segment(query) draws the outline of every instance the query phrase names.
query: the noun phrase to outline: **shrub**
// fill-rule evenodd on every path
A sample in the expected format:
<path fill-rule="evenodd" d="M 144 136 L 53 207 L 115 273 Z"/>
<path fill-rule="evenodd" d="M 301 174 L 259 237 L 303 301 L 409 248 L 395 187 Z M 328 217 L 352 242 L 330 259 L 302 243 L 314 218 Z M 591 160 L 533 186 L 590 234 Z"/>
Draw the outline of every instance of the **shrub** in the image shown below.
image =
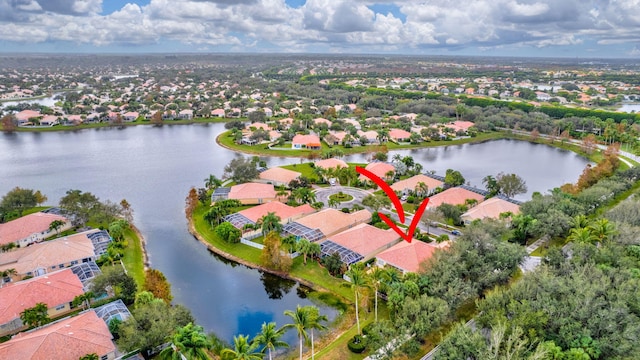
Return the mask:
<path fill-rule="evenodd" d="M 359 335 L 355 335 L 348 343 L 348 347 L 350 351 L 357 354 L 362 353 L 365 349 L 365 344 L 361 336 Z"/>
<path fill-rule="evenodd" d="M 346 208 L 342 208 L 341 211 L 344 213 L 350 213 L 350 209 L 345 207 Z"/>
<path fill-rule="evenodd" d="M 413 196 L 408 196 L 406 202 L 412 204 L 415 202 L 415 197 Z"/>

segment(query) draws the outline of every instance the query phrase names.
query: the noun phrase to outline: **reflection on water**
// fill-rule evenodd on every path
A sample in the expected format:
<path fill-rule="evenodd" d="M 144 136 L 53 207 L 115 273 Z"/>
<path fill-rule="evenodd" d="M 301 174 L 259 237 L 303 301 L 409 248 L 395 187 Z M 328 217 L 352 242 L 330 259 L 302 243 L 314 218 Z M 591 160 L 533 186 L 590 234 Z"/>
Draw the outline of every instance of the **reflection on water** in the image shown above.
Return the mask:
<path fill-rule="evenodd" d="M 224 123 L 186 126 L 138 126 L 121 129 L 105 128 L 57 132 L 0 134 L 0 195 L 17 186 L 40 190 L 49 197 L 49 204 L 55 204 L 68 189 L 80 189 L 94 194 L 103 200 L 119 201 L 125 197 L 135 211 L 135 222 L 146 239 L 151 266 L 162 271 L 171 283 L 175 302 L 187 306 L 207 332 L 213 331 L 221 338 L 230 342 L 235 334 L 243 333 L 252 335 L 258 332 L 263 320 L 276 321 L 279 327 L 291 321 L 282 312 L 313 303 L 307 296 L 308 289 L 293 282 L 277 278 L 226 260 L 210 252 L 189 233 L 184 215 L 184 200 L 191 186 L 202 187 L 208 174 L 222 175 L 224 166 L 232 159 L 241 155 L 218 146 L 214 140 L 224 129 Z M 410 155 L 426 169 L 443 175 L 447 168 L 458 169 L 471 185 L 482 186 L 482 177 L 502 171 L 518 174 L 526 180 L 529 190 L 525 199 L 534 191 L 544 192 L 563 183 L 576 180 L 588 161 L 574 154 L 547 146 L 508 140 L 502 140 L 479 144 L 395 151 L 390 152 L 389 159 L 395 154 Z M 264 157 L 269 166 L 300 163 L 300 159 L 273 157 Z M 366 162 L 366 155 L 349 155 L 345 161 Z M 325 307 L 320 311 L 332 320 L 338 311 Z M 285 341 L 295 343 L 295 332 L 288 332 Z"/>

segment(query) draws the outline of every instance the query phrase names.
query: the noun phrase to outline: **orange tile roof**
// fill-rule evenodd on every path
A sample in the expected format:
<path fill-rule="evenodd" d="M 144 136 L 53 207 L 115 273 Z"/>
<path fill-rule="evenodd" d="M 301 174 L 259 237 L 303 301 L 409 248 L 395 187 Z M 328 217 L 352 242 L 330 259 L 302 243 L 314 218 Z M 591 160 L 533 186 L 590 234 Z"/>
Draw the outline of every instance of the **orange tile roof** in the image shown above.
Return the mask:
<path fill-rule="evenodd" d="M 348 214 L 335 209 L 330 208 L 304 217 L 297 220 L 296 222 L 305 226 L 311 229 L 318 229 L 326 236 L 330 236 L 351 226 L 354 226 L 371 220 L 371 213 L 367 210 L 360 210 L 356 212 Z"/>
<path fill-rule="evenodd" d="M 278 201 L 271 201 L 273 202 L 266 203 L 240 211 L 239 213 L 254 222 L 256 222 L 268 213 L 272 212 L 281 218 L 281 223 L 286 223 L 288 219 L 294 219 L 304 215 L 311 214 L 317 211 L 307 204 L 295 207 L 290 206 Z"/>
<path fill-rule="evenodd" d="M 34 234 L 48 231 L 50 224 L 55 220 L 60 220 L 68 223 L 69 220 L 64 217 L 59 215 L 38 212 L 32 214 L 26 215 L 19 218 L 0 225 L 0 245 L 3 245 L 16 242 L 29 237 Z"/>
<path fill-rule="evenodd" d="M 55 240 L 47 241 L 0 254 L 0 271 L 14 268 L 18 274 L 25 274 L 33 271 L 37 268 L 42 267 L 51 272 L 51 266 L 68 263 L 72 261 L 95 257 L 93 242 L 87 236 L 87 234 L 101 230 L 94 229 L 89 231 L 64 237 Z"/>
<path fill-rule="evenodd" d="M 315 146 L 321 146 L 321 143 L 319 137 L 315 135 L 306 135 L 298 134 L 294 136 L 292 140 L 292 144 L 299 144 L 304 145 L 308 147 Z"/>
<path fill-rule="evenodd" d="M 325 169 L 336 168 L 341 167 L 339 168 L 344 168 L 348 167 L 347 163 L 344 161 L 339 159 L 333 158 L 328 158 L 330 159 L 319 160 L 314 163 L 316 167 L 319 167 Z"/>
<path fill-rule="evenodd" d="M 79 315 L 57 322 L 50 324 L 30 332 L 20 333 L 7 342 L 0 344 L 0 358 L 4 359 L 59 360 L 76 360 L 87 354 L 96 353 L 99 357 L 115 352 L 116 349 L 112 341 L 112 336 L 105 322 L 96 315 L 95 311 L 91 310 Z"/>
<path fill-rule="evenodd" d="M 444 126 L 450 128 L 451 128 L 455 131 L 465 131 L 469 129 L 471 127 L 475 125 L 473 122 L 467 121 L 455 121 L 451 123 Z"/>
<path fill-rule="evenodd" d="M 400 129 L 391 129 L 389 132 L 389 137 L 393 139 L 407 139 L 410 137 L 411 133 L 407 131 Z"/>
<path fill-rule="evenodd" d="M 465 204 L 465 200 L 470 199 L 476 199 L 479 203 L 484 200 L 484 196 L 480 194 L 458 187 L 453 187 L 435 195 L 431 196 L 429 201 L 428 208 L 435 208 L 439 206 L 444 203 L 452 205 L 461 205 Z"/>
<path fill-rule="evenodd" d="M 241 184 L 232 186 L 230 191 L 228 195 L 228 199 L 267 199 L 271 198 L 272 199 L 276 197 L 276 192 L 272 184 L 248 183 Z"/>
<path fill-rule="evenodd" d="M 78 277 L 69 269 L 63 270 L 27 280 L 11 283 L 0 288 L 0 324 L 4 324 L 19 317 L 21 312 L 26 309 L 32 307 L 41 302 L 47 304 L 48 309 L 59 305 L 72 302 L 75 297 L 84 293 L 83 289 L 83 285 Z"/>
<path fill-rule="evenodd" d="M 302 173 L 279 167 L 272 167 L 260 173 L 259 178 L 263 180 L 272 181 L 287 184 L 291 181 L 299 177 Z"/>
<path fill-rule="evenodd" d="M 400 236 L 392 229 L 383 230 L 368 224 L 363 223 L 354 227 L 331 236 L 327 239 L 333 242 L 364 256 L 366 258 L 372 255 L 377 250 L 383 247 L 400 240 Z"/>
<path fill-rule="evenodd" d="M 422 174 L 418 174 L 409 178 L 399 181 L 391 185 L 391 188 L 395 191 L 400 191 L 409 190 L 414 191 L 417 185 L 421 182 L 427 185 L 429 193 L 435 189 L 442 186 L 443 182 Z"/>
<path fill-rule="evenodd" d="M 432 257 L 438 248 L 418 240 L 413 239 L 411 243 L 403 241 L 384 251 L 377 255 L 377 258 L 394 267 L 409 272 L 416 272 L 420 269 L 420 264 Z"/>
<path fill-rule="evenodd" d="M 517 215 L 520 211 L 519 205 L 494 197 L 481 203 L 464 213 L 461 217 L 464 221 L 472 221 L 478 219 L 491 218 L 498 219 L 501 213 L 510 212 Z"/>
<path fill-rule="evenodd" d="M 381 178 L 385 179 L 387 172 L 391 171 L 395 172 L 395 168 L 392 164 L 381 162 L 374 162 L 369 164 L 364 168 L 367 170 Z M 363 175 L 360 175 L 360 180 L 365 181 L 371 181 Z"/>

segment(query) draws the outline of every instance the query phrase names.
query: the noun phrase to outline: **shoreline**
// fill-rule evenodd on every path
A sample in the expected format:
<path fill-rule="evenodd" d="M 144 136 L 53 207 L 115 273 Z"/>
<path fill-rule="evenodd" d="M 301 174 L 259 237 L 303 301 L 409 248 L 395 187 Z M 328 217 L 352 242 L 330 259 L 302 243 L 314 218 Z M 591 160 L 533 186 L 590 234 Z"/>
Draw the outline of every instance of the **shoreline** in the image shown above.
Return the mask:
<path fill-rule="evenodd" d="M 188 231 L 195 239 L 207 247 L 208 250 L 226 259 L 243 265 L 253 269 L 266 272 L 279 277 L 297 282 L 315 291 L 321 291 L 330 293 L 339 298 L 346 303 L 351 304 L 349 300 L 339 295 L 334 293 L 328 289 L 304 279 L 292 275 L 286 272 L 282 272 L 267 268 L 263 266 L 243 259 L 219 249 L 206 241 L 195 228 L 195 227 L 192 217 L 189 217 L 188 222 Z"/>
<path fill-rule="evenodd" d="M 146 239 L 135 225 L 131 224 L 131 228 L 138 238 L 142 251 L 142 256 L 143 268 L 146 272 L 150 267 L 149 255 L 148 254 L 146 245 L 147 245 Z"/>

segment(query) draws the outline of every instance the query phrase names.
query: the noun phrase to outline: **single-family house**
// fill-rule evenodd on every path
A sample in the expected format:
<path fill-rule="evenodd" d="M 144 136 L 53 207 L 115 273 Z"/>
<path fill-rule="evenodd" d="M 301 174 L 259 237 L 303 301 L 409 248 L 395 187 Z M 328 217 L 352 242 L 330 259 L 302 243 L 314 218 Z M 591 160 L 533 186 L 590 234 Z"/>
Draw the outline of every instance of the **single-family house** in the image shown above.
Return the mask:
<path fill-rule="evenodd" d="M 332 123 L 330 120 L 323 118 L 316 118 L 313 120 L 315 125 L 320 125 L 324 124 L 328 126 L 326 127 L 331 127 Z"/>
<path fill-rule="evenodd" d="M 20 359 L 43 360 L 53 359 L 60 360 L 76 360 L 88 354 L 97 354 L 100 360 L 113 360 L 116 356 L 116 348 L 112 340 L 113 338 L 106 323 L 98 316 L 94 310 L 89 310 L 76 316 L 70 317 L 63 320 L 48 324 L 35 330 L 18 334 L 8 341 L 0 344 L 0 359 Z"/>
<path fill-rule="evenodd" d="M 95 261 L 96 257 L 94 246 L 92 241 L 88 235 L 94 233 L 90 231 L 71 235 L 61 238 L 32 245 L 0 254 L 0 271 L 14 269 L 16 273 L 15 278 L 21 279 L 27 276 L 31 276 L 35 277 L 84 262 Z"/>
<path fill-rule="evenodd" d="M 321 143 L 319 137 L 316 135 L 306 135 L 298 134 L 293 137 L 292 142 L 292 149 L 304 149 L 317 150 L 321 149 Z"/>
<path fill-rule="evenodd" d="M 228 221 L 241 231 L 246 224 L 255 225 L 262 217 L 270 213 L 273 213 L 280 218 L 280 223 L 285 224 L 296 220 L 302 217 L 317 212 L 310 205 L 306 204 L 295 207 L 287 205 L 279 201 L 271 201 L 273 202 L 266 203 L 242 210 L 236 213 L 226 216 L 224 220 Z"/>
<path fill-rule="evenodd" d="M 430 244 L 420 241 L 414 239 L 411 243 L 404 241 L 396 244 L 392 247 L 379 253 L 376 257 L 376 265 L 380 267 L 388 266 L 396 269 L 404 274 L 410 272 L 417 272 L 420 268 L 421 264 L 431 258 L 439 248 Z"/>
<path fill-rule="evenodd" d="M 34 307 L 37 303 L 43 303 L 47 305 L 48 318 L 56 318 L 72 311 L 72 301 L 78 296 L 84 294 L 83 285 L 77 275 L 73 273 L 71 269 L 65 269 L 37 277 L 13 283 L 0 288 L 0 336 L 16 333 L 26 327 L 20 318 L 20 313 L 26 309 Z"/>
<path fill-rule="evenodd" d="M 282 235 L 285 236 L 292 235 L 299 239 L 304 238 L 312 242 L 318 241 L 335 234 L 371 220 L 371 213 L 367 210 L 360 210 L 353 213 L 344 213 L 336 209 L 328 208 L 316 213 L 311 214 L 289 223 L 283 226 Z"/>
<path fill-rule="evenodd" d="M 346 162 L 340 159 L 332 158 L 327 158 L 329 159 L 325 159 L 317 161 L 314 164 L 315 167 L 321 168 L 326 170 L 330 169 L 347 168 L 348 166 Z"/>
<path fill-rule="evenodd" d="M 366 144 L 377 144 L 380 142 L 378 137 L 378 133 L 374 130 L 365 131 L 359 130 L 357 132 L 358 137 L 366 139 Z"/>
<path fill-rule="evenodd" d="M 393 178 L 393 174 L 395 174 L 395 168 L 393 164 L 382 162 L 374 162 L 368 164 L 365 169 L 382 179 L 389 179 Z M 362 181 L 371 181 L 369 178 L 364 176 L 365 175 L 360 175 L 359 179 Z"/>
<path fill-rule="evenodd" d="M 328 239 L 320 244 L 323 257 L 328 256 L 336 252 L 340 255 L 342 261 L 348 265 L 361 261 L 366 261 L 373 258 L 382 251 L 388 249 L 399 242 L 401 239 L 397 232 L 392 229 L 383 230 L 368 224 L 363 223 L 334 235 L 328 237 Z"/>
<path fill-rule="evenodd" d="M 450 128 L 456 133 L 460 131 L 465 132 L 467 132 L 469 128 L 470 128 L 476 124 L 472 123 L 474 122 L 457 120 L 451 123 L 445 125 L 445 127 Z"/>
<path fill-rule="evenodd" d="M 292 180 L 297 179 L 301 176 L 302 173 L 291 170 L 279 167 L 273 167 L 264 171 L 259 174 L 259 179 L 269 184 L 272 184 L 278 186 L 287 186 Z"/>
<path fill-rule="evenodd" d="M 13 220 L 5 223 L 0 224 L 0 246 L 4 246 L 13 243 L 20 247 L 24 247 L 33 243 L 39 242 L 60 232 L 70 229 L 72 225 L 70 221 L 66 217 L 51 213 L 36 212 Z M 64 223 L 57 229 L 51 228 L 51 225 L 55 220 Z"/>
<path fill-rule="evenodd" d="M 411 133 L 407 131 L 400 129 L 390 129 L 389 132 L 389 138 L 396 142 L 406 142 L 410 141 L 410 139 Z"/>
<path fill-rule="evenodd" d="M 260 204 L 275 201 L 277 197 L 273 184 L 255 183 L 251 182 L 232 186 L 227 196 L 228 199 L 232 199 L 239 200 L 243 205 L 256 204 Z"/>
<path fill-rule="evenodd" d="M 53 115 L 45 115 L 39 120 L 40 126 L 47 126 L 52 127 L 50 126 L 58 125 L 60 122 L 58 117 Z"/>
<path fill-rule="evenodd" d="M 27 123 L 32 119 L 39 119 L 44 116 L 38 111 L 30 110 L 23 110 L 15 114 L 15 118 L 17 122 L 18 127 Z"/>
<path fill-rule="evenodd" d="M 185 120 L 192 120 L 193 118 L 193 110 L 189 109 L 183 109 L 185 110 L 181 110 L 178 114 L 178 119 Z"/>
<path fill-rule="evenodd" d="M 520 210 L 520 206 L 518 204 L 496 197 L 494 197 L 482 202 L 461 215 L 461 219 L 467 224 L 468 224 L 475 220 L 481 220 L 487 218 L 498 219 L 502 213 L 510 213 L 514 215 L 519 214 Z"/>
<path fill-rule="evenodd" d="M 218 109 L 214 109 L 211 113 L 211 116 L 214 117 L 219 117 L 224 118 L 226 114 L 224 109 L 220 108 L 216 108 Z"/>
<path fill-rule="evenodd" d="M 427 196 L 432 193 L 438 188 L 442 187 L 444 183 L 441 181 L 423 174 L 419 174 L 403 180 L 398 181 L 391 185 L 391 188 L 395 191 L 397 191 L 407 195 L 410 192 L 416 193 L 422 196 Z"/>
<path fill-rule="evenodd" d="M 127 122 L 131 122 L 136 121 L 139 116 L 139 113 L 137 112 L 127 112 L 122 115 L 123 120 Z"/>
<path fill-rule="evenodd" d="M 463 205 L 469 200 L 474 200 L 478 203 L 484 201 L 484 195 L 480 194 L 480 193 L 468 190 L 462 187 L 453 187 L 430 197 L 427 209 L 434 209 L 443 204 L 458 205 Z"/>

